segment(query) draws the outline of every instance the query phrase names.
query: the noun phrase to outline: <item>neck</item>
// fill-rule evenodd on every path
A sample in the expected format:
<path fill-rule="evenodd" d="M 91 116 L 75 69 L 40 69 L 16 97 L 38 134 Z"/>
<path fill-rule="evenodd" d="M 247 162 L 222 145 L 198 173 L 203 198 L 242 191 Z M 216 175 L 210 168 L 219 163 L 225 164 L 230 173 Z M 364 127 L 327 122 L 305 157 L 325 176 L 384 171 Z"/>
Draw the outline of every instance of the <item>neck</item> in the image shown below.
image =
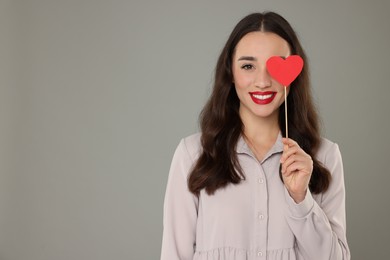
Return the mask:
<path fill-rule="evenodd" d="M 244 133 L 245 137 L 249 139 L 256 145 L 266 147 L 275 142 L 279 133 L 280 129 L 278 121 L 278 110 L 268 117 L 259 117 L 254 115 L 250 113 L 246 113 L 240 108 L 240 116 L 244 126 Z"/>

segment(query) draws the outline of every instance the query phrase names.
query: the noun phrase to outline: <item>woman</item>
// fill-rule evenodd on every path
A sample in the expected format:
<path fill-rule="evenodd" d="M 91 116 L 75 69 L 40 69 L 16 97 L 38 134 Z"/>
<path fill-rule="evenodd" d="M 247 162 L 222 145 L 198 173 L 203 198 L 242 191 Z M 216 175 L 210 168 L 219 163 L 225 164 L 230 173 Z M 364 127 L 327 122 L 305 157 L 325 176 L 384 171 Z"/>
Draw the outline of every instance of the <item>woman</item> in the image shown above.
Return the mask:
<path fill-rule="evenodd" d="M 171 163 L 164 204 L 164 225 L 161 260 L 192 259 L 202 260 L 287 259 L 304 259 L 308 260 L 331 259 L 351 259 L 346 237 L 345 192 L 342 161 L 338 145 L 320 136 L 318 119 L 311 95 L 308 73 L 307 59 L 294 31 L 286 20 L 275 12 L 249 14 L 236 25 L 220 55 L 216 68 L 213 92 L 200 117 L 201 132 L 183 139 L 178 146 Z M 266 66 L 267 60 L 273 56 L 300 55 L 306 64 L 300 74 L 288 88 L 288 122 L 289 138 L 284 138 L 286 130 L 284 126 L 284 87 L 269 75 Z"/>

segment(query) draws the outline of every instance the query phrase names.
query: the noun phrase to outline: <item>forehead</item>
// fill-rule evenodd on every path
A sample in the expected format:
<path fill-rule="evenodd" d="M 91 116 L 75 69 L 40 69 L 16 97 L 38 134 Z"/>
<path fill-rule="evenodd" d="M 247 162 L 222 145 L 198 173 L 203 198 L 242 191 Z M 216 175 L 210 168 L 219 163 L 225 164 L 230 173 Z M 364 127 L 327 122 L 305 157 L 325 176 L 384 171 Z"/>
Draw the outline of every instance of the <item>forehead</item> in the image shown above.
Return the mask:
<path fill-rule="evenodd" d="M 238 43 L 235 50 L 234 56 L 239 58 L 241 56 L 252 56 L 258 58 L 268 58 L 272 56 L 282 56 L 286 57 L 290 55 L 290 49 L 289 44 L 285 40 L 275 33 L 257 31 L 246 34 Z"/>

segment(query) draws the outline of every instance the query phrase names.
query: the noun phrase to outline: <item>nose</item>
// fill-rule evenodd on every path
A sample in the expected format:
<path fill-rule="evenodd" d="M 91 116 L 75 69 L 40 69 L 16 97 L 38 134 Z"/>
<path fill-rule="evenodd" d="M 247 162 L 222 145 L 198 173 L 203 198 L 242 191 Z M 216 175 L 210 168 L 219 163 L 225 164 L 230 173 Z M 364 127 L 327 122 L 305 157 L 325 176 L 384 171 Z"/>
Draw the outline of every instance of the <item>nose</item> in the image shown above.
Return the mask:
<path fill-rule="evenodd" d="M 271 86 L 272 84 L 272 79 L 267 70 L 266 66 L 265 66 L 259 70 L 257 74 L 255 79 L 255 83 L 256 87 L 262 88 L 267 88 Z"/>

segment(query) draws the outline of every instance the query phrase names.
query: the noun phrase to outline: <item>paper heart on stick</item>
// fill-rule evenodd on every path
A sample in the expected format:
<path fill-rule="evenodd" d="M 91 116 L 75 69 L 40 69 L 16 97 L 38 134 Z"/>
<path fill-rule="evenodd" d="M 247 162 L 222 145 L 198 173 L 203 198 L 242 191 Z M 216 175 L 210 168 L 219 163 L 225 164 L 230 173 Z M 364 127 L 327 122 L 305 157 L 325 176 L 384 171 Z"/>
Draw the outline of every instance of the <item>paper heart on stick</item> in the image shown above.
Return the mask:
<path fill-rule="evenodd" d="M 274 56 L 269 58 L 266 63 L 267 69 L 270 75 L 281 84 L 286 87 L 292 83 L 302 71 L 304 62 L 302 58 L 298 55 L 292 55 L 284 59 L 279 56 Z"/>

